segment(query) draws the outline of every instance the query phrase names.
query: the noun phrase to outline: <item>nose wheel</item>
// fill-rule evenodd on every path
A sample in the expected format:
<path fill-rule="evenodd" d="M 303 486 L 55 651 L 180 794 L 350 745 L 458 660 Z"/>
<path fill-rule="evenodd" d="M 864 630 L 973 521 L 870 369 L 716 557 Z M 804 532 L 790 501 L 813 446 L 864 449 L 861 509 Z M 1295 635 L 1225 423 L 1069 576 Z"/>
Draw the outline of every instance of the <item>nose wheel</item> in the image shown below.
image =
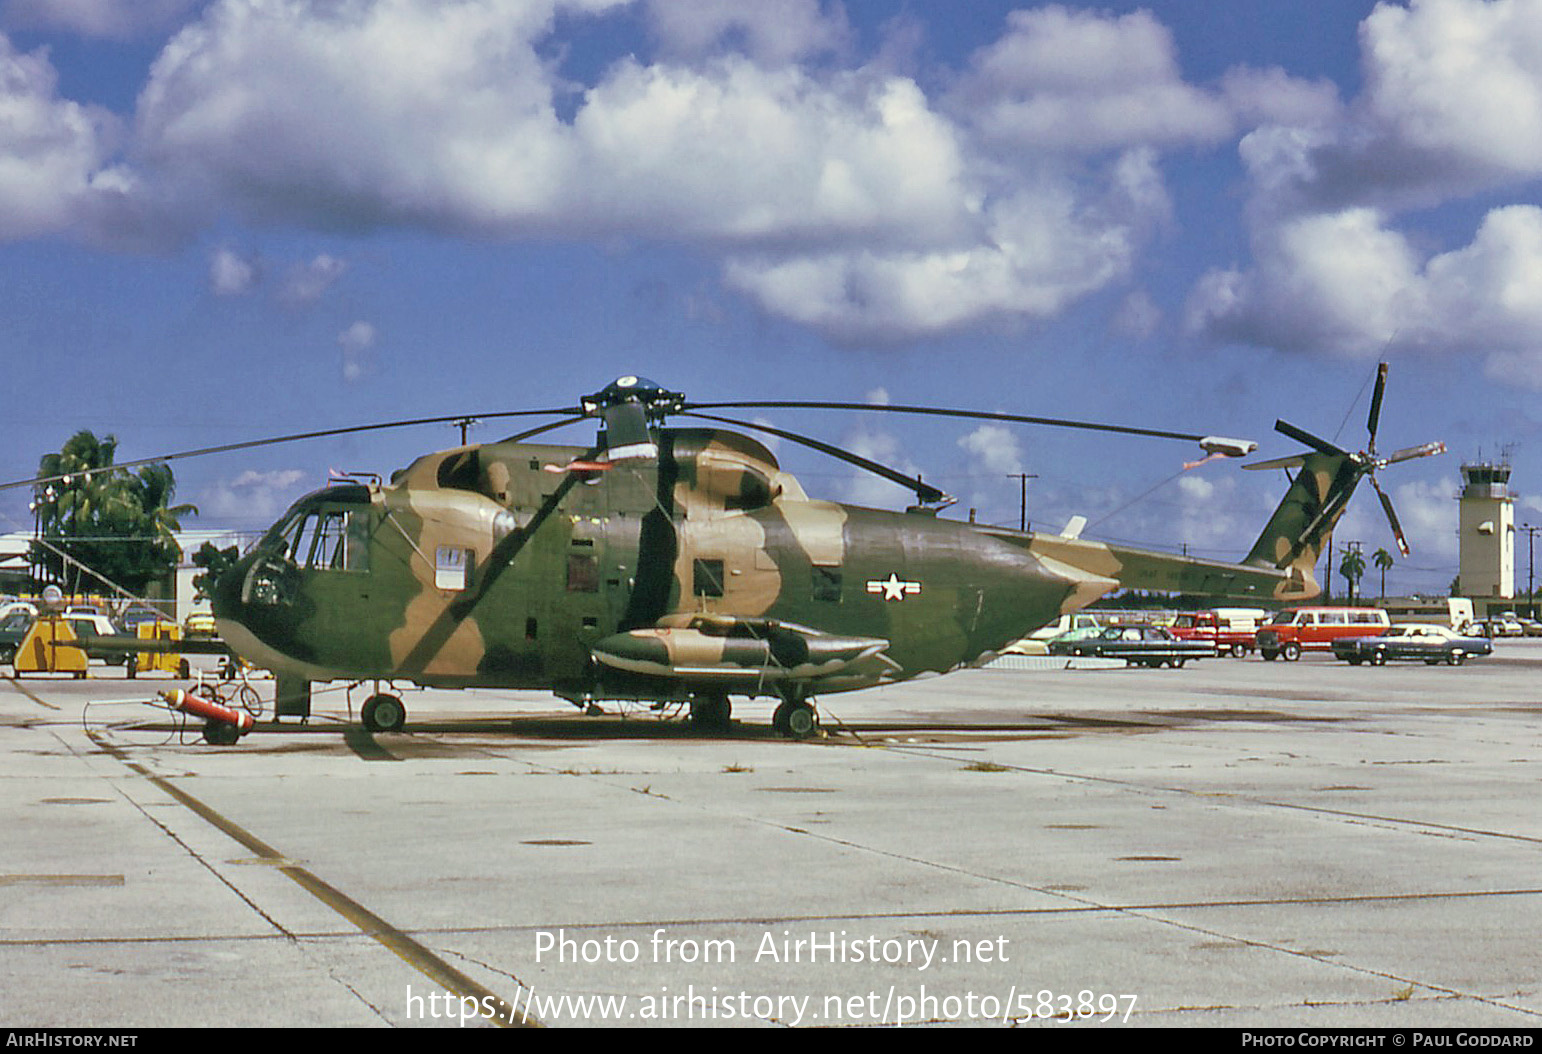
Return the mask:
<path fill-rule="evenodd" d="M 405 724 L 406 709 L 399 697 L 384 693 L 377 693 L 366 700 L 361 710 L 361 718 L 364 728 L 371 732 L 399 732 Z"/>

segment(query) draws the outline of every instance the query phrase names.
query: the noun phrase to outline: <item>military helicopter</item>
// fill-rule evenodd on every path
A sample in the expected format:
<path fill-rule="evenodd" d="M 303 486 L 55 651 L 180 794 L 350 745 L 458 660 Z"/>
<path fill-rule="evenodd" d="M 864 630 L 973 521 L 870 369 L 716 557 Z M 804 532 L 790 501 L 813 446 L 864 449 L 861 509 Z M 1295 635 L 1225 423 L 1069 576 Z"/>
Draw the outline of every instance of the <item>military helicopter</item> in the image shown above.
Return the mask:
<path fill-rule="evenodd" d="M 1373 399 L 1368 450 L 1354 454 L 1280 421 L 1276 426 L 1311 451 L 1254 467 L 1297 469 L 1283 500 L 1242 563 L 1233 564 L 1081 539 L 942 519 L 936 513 L 954 500 L 934 486 L 818 440 L 707 411 L 758 408 L 830 408 L 1010 421 L 1196 441 L 1212 456 L 1243 457 L 1257 447 L 1249 441 L 1001 413 L 828 402 L 693 403 L 645 378 L 624 377 L 568 408 L 501 413 L 557 419 L 497 442 L 464 445 L 422 456 L 390 478 L 343 481 L 299 499 L 215 584 L 210 601 L 220 634 L 241 657 L 278 675 L 278 716 L 309 716 L 311 682 L 343 679 L 377 685 L 360 714 L 369 731 L 399 731 L 407 708 L 380 684 L 549 690 L 583 708 L 608 700 L 687 705 L 693 722 L 712 730 L 729 724 L 732 697 L 774 699 L 773 727 L 793 739 L 819 731 L 815 697 L 958 669 L 1121 587 L 1292 602 L 1317 595 L 1313 566 L 1359 480 L 1394 462 L 1443 451 L 1439 442 L 1377 457 L 1375 439 L 1386 374 L 1382 366 Z M 737 428 L 762 431 L 833 455 L 910 488 L 917 503 L 900 513 L 811 499 L 765 445 Z M 598 438 L 587 448 L 530 442 L 538 434 L 587 419 L 599 421 Z M 389 426 L 371 425 L 184 452 L 160 460 Z M 668 418 L 689 416 L 712 423 L 706 427 L 674 427 Z M 1383 503 L 1400 543 L 1403 534 L 1384 494 Z"/>

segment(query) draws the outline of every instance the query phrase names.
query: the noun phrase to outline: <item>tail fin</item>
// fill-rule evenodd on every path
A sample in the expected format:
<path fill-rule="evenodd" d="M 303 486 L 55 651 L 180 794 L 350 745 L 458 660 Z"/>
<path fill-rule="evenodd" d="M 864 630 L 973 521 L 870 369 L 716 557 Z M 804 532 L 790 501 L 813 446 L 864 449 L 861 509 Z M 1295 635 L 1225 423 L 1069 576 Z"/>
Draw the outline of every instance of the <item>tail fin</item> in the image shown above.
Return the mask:
<path fill-rule="evenodd" d="M 1309 599 L 1317 595 L 1321 588 L 1314 575 L 1315 566 L 1364 471 L 1352 454 L 1315 452 L 1305 455 L 1288 491 L 1244 561 L 1247 565 L 1291 571 L 1287 592 L 1278 599 Z"/>

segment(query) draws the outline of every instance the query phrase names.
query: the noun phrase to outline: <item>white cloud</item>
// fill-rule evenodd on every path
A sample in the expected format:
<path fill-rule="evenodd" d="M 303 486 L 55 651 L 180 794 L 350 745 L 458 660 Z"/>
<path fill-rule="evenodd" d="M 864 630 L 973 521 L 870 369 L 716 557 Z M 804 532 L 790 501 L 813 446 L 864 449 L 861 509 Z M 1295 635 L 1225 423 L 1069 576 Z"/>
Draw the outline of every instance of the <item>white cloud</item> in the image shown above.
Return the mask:
<path fill-rule="evenodd" d="M 1183 77 L 1172 32 L 1147 9 L 1120 16 L 1053 5 L 1010 13 L 1003 38 L 975 53 L 953 94 L 951 106 L 990 140 L 1032 150 L 1099 151 L 1137 146 L 1211 144 L 1232 136 L 1240 124 L 1262 120 L 1319 119 L 1337 108 L 1336 90 L 1329 82 L 1306 83 L 1277 69 L 1235 68 L 1215 90 L 1190 84 Z"/>
<path fill-rule="evenodd" d="M 1227 106 L 1218 98 L 1183 82 L 1171 33 L 1147 10 L 1120 16 L 1053 6 L 1011 12 L 1005 36 L 975 54 L 957 92 L 957 103 L 990 138 L 1046 149 L 1100 150 L 1138 144 L 1217 141 L 1231 132 L 1232 120 Z"/>
<path fill-rule="evenodd" d="M 958 440 L 958 445 L 973 456 L 972 460 L 975 466 L 986 471 L 1003 475 L 1014 475 L 1023 472 L 1022 450 L 1016 434 L 1003 425 L 984 424 Z"/>
<path fill-rule="evenodd" d="M 13 99 L 54 135 L 14 166 L 37 200 L 13 219 L 0 204 L 0 238 L 81 225 L 118 239 L 190 230 L 233 215 L 326 230 L 406 228 L 490 238 L 655 239 L 684 244 L 721 262 L 725 286 L 770 313 L 850 343 L 890 342 L 1054 316 L 1079 298 L 1127 279 L 1143 246 L 1172 213 L 1157 150 L 1214 142 L 1259 119 L 1325 123 L 1339 110 L 1332 87 L 1241 67 L 1207 88 L 1184 81 L 1171 32 L 1147 10 L 1121 16 L 1051 7 L 1013 13 L 996 43 L 977 51 L 948 94 L 932 96 L 887 57 L 852 59 L 856 39 L 839 4 L 805 0 L 356 0 L 214 0 L 164 46 L 141 93 L 125 162 L 113 164 L 105 117 L 57 98 L 45 59 L 19 89 L 0 79 L 0 114 Z M 659 56 L 621 57 L 581 85 L 562 73 L 569 32 L 624 19 L 644 18 Z M 290 272 L 279 296 L 302 304 L 323 295 L 342 272 L 342 261 L 323 256 Z M 73 0 L 75 25 L 106 25 L 133 5 Z M 217 290 L 246 289 L 255 278 L 228 255 L 210 278 Z M 159 0 L 142 15 L 183 9 L 180 0 Z"/>
<path fill-rule="evenodd" d="M 826 70 L 788 64 L 848 46 L 844 15 L 806 0 L 761 5 L 651 3 L 645 11 L 669 58 L 652 64 L 624 58 L 573 99 L 541 53 L 559 12 L 598 11 L 606 5 L 551 0 L 514 7 L 491 0 L 413 1 L 331 7 L 290 0 L 223 0 L 167 44 L 141 97 L 137 156 L 185 201 L 320 226 L 416 226 L 494 236 L 649 237 L 683 241 L 721 255 L 726 283 L 770 312 L 850 341 L 883 341 L 944 332 L 998 318 L 1043 318 L 1128 273 L 1133 253 L 1169 207 L 1154 153 L 1130 150 L 1078 174 L 1053 164 L 1020 170 L 998 166 L 911 79 L 870 68 Z M 1145 15 L 1135 29 L 1160 29 Z"/>
<path fill-rule="evenodd" d="M 223 247 L 216 250 L 211 258 L 209 278 L 212 289 L 217 296 L 234 296 L 243 294 L 251 290 L 259 281 L 259 268 L 255 259 L 244 257 L 229 248 Z"/>
<path fill-rule="evenodd" d="M 904 454 L 900 440 L 894 434 L 878 429 L 864 426 L 847 435 L 842 445 L 854 454 L 898 471 L 912 478 L 922 474 L 921 469 Z M 917 498 L 913 492 L 872 473 L 859 469 L 853 473 L 847 486 L 845 500 L 864 506 L 882 508 L 913 504 Z"/>
<path fill-rule="evenodd" d="M 103 206 L 101 199 L 114 193 L 114 176 L 103 169 L 118 134 L 117 121 L 105 111 L 57 98 L 57 75 L 44 50 L 24 54 L 16 50 L 5 36 L 0 34 L 0 241 L 81 228 L 81 211 Z"/>
<path fill-rule="evenodd" d="M 233 479 L 219 482 L 198 496 L 197 503 L 203 516 L 243 523 L 269 523 L 295 500 L 303 489 L 304 472 L 292 469 L 263 472 L 247 470 Z"/>
<path fill-rule="evenodd" d="M 1424 562 L 1436 560 L 1454 561 L 1458 555 L 1459 544 L 1458 531 L 1459 509 L 1455 496 L 1460 489 L 1456 478 L 1448 477 L 1431 482 L 1419 481 L 1398 485 L 1392 489 L 1394 505 L 1412 550 Z M 1384 525 L 1381 533 L 1388 533 Z"/>
<path fill-rule="evenodd" d="M 323 252 L 306 262 L 294 265 L 287 273 L 282 294 L 284 299 L 292 303 L 303 304 L 312 303 L 319 299 L 340 279 L 347 269 L 347 262 Z"/>
<path fill-rule="evenodd" d="M 356 321 L 338 335 L 337 342 L 341 350 L 342 373 L 344 380 L 351 382 L 362 379 L 369 371 L 371 364 L 371 352 L 376 343 L 377 333 L 374 325 L 363 321 Z"/>
<path fill-rule="evenodd" d="M 786 257 L 735 257 L 724 271 L 729 285 L 749 294 L 770 312 L 823 330 L 836 339 L 857 343 L 945 333 L 993 318 L 1044 318 L 1056 314 L 1073 301 L 1126 275 L 1150 218 L 1133 213 L 1121 218 L 1117 209 L 1092 209 L 1069 183 L 1026 190 L 992 204 L 985 219 L 986 237 L 976 244 L 951 250 L 884 251 L 866 248 Z"/>
<path fill-rule="evenodd" d="M 1362 25 L 1366 90 L 1336 117 L 1327 109 L 1306 120 L 1262 128 L 1244 138 L 1240 148 L 1251 182 L 1252 267 L 1210 272 L 1189 299 L 1190 328 L 1211 339 L 1364 356 L 1400 350 L 1483 356 L 1490 376 L 1542 389 L 1542 296 L 1536 277 L 1542 270 L 1542 211 L 1535 206 L 1535 181 L 1542 177 L 1542 0 L 1414 0 L 1407 7 L 1381 3 Z M 1399 227 L 1403 212 L 1509 186 L 1529 203 L 1492 208 L 1466 243 L 1442 251 Z"/>

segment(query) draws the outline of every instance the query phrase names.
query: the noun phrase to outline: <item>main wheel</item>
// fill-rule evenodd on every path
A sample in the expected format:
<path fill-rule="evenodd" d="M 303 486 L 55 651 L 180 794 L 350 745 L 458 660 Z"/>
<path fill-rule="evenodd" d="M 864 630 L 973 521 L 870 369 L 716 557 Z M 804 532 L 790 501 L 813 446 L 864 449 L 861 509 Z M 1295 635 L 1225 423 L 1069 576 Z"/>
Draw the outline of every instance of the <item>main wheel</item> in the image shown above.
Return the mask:
<path fill-rule="evenodd" d="M 1450 652 L 1447 657 L 1448 663 L 1453 666 L 1463 665 L 1466 657 L 1464 652 L 1459 649 Z"/>
<path fill-rule="evenodd" d="M 1261 654 L 1264 660 L 1269 661 L 1275 661 L 1279 655 L 1279 651 L 1272 649 L 1265 648 L 1261 650 Z"/>
<path fill-rule="evenodd" d="M 1301 653 L 1301 647 L 1299 643 L 1293 642 L 1287 642 L 1282 647 L 1280 653 L 1283 658 L 1290 663 L 1299 660 Z"/>
<path fill-rule="evenodd" d="M 817 733 L 819 726 L 818 716 L 813 707 L 804 702 L 783 702 L 777 708 L 773 716 L 773 727 L 782 734 L 790 738 L 805 739 Z"/>
<path fill-rule="evenodd" d="M 370 697 L 364 704 L 361 711 L 361 718 L 364 728 L 371 732 L 393 732 L 401 730 L 405 723 L 406 711 L 400 699 L 392 695 L 382 693 Z"/>
<path fill-rule="evenodd" d="M 1387 657 L 1384 651 L 1378 650 L 1372 652 L 1368 659 L 1373 666 L 1381 666 L 1386 664 Z"/>

